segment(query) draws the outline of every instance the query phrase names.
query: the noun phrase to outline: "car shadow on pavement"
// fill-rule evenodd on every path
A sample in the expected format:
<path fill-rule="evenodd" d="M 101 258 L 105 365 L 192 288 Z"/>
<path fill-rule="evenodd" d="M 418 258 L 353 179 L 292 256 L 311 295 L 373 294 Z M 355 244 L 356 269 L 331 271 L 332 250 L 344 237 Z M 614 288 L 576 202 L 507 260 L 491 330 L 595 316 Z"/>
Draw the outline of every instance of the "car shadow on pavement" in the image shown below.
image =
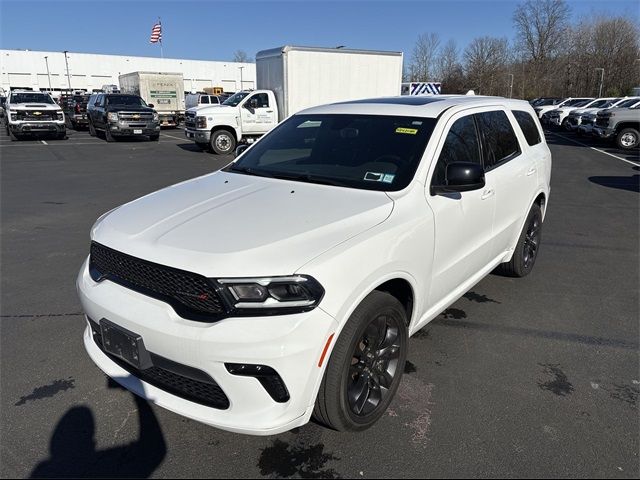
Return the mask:
<path fill-rule="evenodd" d="M 198 146 L 194 143 L 183 143 L 181 144 L 177 144 L 178 147 L 184 150 L 193 152 L 202 153 L 208 153 L 204 150 Z"/>
<path fill-rule="evenodd" d="M 39 463 L 31 473 L 30 478 L 49 478 L 53 477 L 66 478 L 79 477 L 108 478 L 115 477 L 138 478 L 148 478 L 163 461 L 167 451 L 166 443 L 159 424 L 148 402 L 132 393 L 135 402 L 139 425 L 138 439 L 126 444 L 102 450 L 96 448 L 96 436 L 95 420 L 92 412 L 87 406 L 76 406 L 67 411 L 57 424 L 50 441 L 50 458 Z M 109 378 L 108 383 L 109 388 L 123 388 Z"/>
<path fill-rule="evenodd" d="M 606 187 L 640 193 L 640 175 L 636 174 L 628 176 L 594 176 L 588 178 L 590 182 Z"/>

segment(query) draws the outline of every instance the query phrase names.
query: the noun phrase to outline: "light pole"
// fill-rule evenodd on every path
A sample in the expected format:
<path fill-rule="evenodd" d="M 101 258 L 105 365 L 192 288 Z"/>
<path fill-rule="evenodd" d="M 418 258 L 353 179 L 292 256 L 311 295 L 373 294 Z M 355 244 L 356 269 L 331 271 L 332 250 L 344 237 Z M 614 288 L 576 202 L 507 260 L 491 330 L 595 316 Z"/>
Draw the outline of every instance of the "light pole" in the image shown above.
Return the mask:
<path fill-rule="evenodd" d="M 63 52 L 65 56 L 65 61 L 67 74 L 68 84 L 69 91 L 71 91 L 71 86 L 69 70 L 68 64 L 68 60 L 67 55 L 68 51 L 63 51 Z"/>
<path fill-rule="evenodd" d="M 599 98 L 603 97 L 602 96 L 602 91 L 604 75 L 604 68 L 595 68 L 596 71 L 600 70 L 601 72 L 601 78 L 599 90 Z"/>
<path fill-rule="evenodd" d="M 240 91 L 244 90 L 243 89 L 243 78 L 242 73 L 243 75 L 242 69 L 243 71 L 244 66 L 239 66 L 241 67 L 238 67 L 240 71 Z"/>
<path fill-rule="evenodd" d="M 509 98 L 512 98 L 513 91 L 514 75 L 515 74 L 508 74 L 511 78 L 511 79 L 509 87 Z"/>
<path fill-rule="evenodd" d="M 48 64 L 48 56 L 44 56 L 45 61 L 46 65 L 47 74 L 48 78 L 49 90 L 51 93 L 52 89 L 50 77 L 50 74 Z"/>

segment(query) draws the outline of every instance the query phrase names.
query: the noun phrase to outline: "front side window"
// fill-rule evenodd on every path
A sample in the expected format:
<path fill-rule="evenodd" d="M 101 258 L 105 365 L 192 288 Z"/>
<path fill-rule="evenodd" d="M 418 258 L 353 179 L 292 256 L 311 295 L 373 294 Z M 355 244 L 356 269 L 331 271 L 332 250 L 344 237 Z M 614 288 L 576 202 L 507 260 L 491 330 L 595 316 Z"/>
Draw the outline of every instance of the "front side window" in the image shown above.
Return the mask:
<path fill-rule="evenodd" d="M 437 119 L 430 118 L 402 117 L 397 116 L 327 114 L 323 115 L 293 115 L 252 147 L 235 162 L 228 166 L 224 171 L 362 189 L 385 191 L 397 191 L 407 186 L 413 178 Z"/>
<path fill-rule="evenodd" d="M 517 138 L 505 111 L 497 111 L 485 112 L 477 114 L 476 116 L 482 136 L 484 151 L 484 163 L 485 171 L 490 169 L 517 156 L 520 152 L 520 147 Z"/>
<path fill-rule="evenodd" d="M 446 168 L 450 163 L 459 162 L 470 162 L 482 164 L 480 149 L 479 139 L 473 116 L 467 116 L 457 120 L 452 126 L 449 131 L 435 167 L 432 179 L 432 185 L 446 185 Z"/>
<path fill-rule="evenodd" d="M 200 98 L 200 103 L 203 104 L 209 104 L 209 97 L 207 96 L 203 96 L 201 97 Z"/>
<path fill-rule="evenodd" d="M 512 112 L 524 135 L 526 139 L 528 144 L 531 146 L 535 145 L 541 142 L 539 131 L 536 122 L 533 118 L 528 112 L 522 111 L 513 110 Z"/>

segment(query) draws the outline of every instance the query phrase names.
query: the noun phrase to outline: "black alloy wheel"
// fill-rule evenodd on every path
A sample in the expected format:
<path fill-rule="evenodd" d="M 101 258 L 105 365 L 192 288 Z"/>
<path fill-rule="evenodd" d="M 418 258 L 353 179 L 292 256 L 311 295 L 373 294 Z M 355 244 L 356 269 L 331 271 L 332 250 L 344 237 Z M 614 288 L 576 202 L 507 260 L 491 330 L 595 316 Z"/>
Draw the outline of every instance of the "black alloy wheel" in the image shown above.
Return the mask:
<path fill-rule="evenodd" d="M 400 357 L 401 344 L 399 335 L 400 329 L 405 327 L 396 324 L 395 318 L 387 315 L 379 315 L 369 325 L 360 339 L 355 346 L 347 380 L 347 395 L 350 409 L 352 413 L 359 417 L 365 417 L 375 411 L 380 404 L 385 402 L 397 374 Z"/>
<path fill-rule="evenodd" d="M 498 270 L 502 274 L 513 277 L 523 277 L 527 275 L 532 271 L 538 255 L 542 238 L 542 211 L 540 205 L 534 204 L 528 214 L 524 226 L 514 250 L 514 253 L 509 261 L 499 265 Z"/>
<path fill-rule="evenodd" d="M 530 270 L 532 267 L 536 259 L 540 243 L 541 235 L 541 220 L 540 216 L 534 215 L 530 219 L 528 226 L 527 224 L 523 248 L 523 262 L 525 269 Z"/>

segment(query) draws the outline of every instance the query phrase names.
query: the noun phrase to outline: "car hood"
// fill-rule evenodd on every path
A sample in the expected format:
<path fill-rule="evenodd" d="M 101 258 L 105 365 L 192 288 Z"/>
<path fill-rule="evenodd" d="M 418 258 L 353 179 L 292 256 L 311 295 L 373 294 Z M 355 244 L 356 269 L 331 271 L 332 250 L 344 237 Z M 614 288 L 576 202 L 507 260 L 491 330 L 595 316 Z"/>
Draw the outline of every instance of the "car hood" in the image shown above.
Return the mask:
<path fill-rule="evenodd" d="M 9 105 L 9 108 L 12 109 L 31 110 L 40 111 L 44 110 L 47 111 L 54 111 L 61 110 L 60 106 L 56 104 L 32 103 L 14 103 Z"/>
<path fill-rule="evenodd" d="M 336 245 L 381 223 L 389 216 L 393 208 L 393 201 L 383 192 L 362 190 L 258 177 L 220 171 L 155 192 L 116 209 L 101 218 L 92 229 L 92 239 L 111 248 L 146 260 L 212 277 L 231 277 L 289 275 L 312 259 Z"/>
<path fill-rule="evenodd" d="M 217 104 L 212 105 L 204 105 L 193 107 L 188 110 L 190 112 L 194 112 L 201 115 L 213 114 L 218 113 L 216 114 L 226 113 L 237 114 L 237 107 L 232 107 L 227 105 Z"/>
<path fill-rule="evenodd" d="M 130 112 L 152 112 L 156 111 L 153 108 L 140 106 L 122 105 L 110 105 L 105 107 L 105 111 L 110 112 L 119 112 L 123 111 Z"/>

